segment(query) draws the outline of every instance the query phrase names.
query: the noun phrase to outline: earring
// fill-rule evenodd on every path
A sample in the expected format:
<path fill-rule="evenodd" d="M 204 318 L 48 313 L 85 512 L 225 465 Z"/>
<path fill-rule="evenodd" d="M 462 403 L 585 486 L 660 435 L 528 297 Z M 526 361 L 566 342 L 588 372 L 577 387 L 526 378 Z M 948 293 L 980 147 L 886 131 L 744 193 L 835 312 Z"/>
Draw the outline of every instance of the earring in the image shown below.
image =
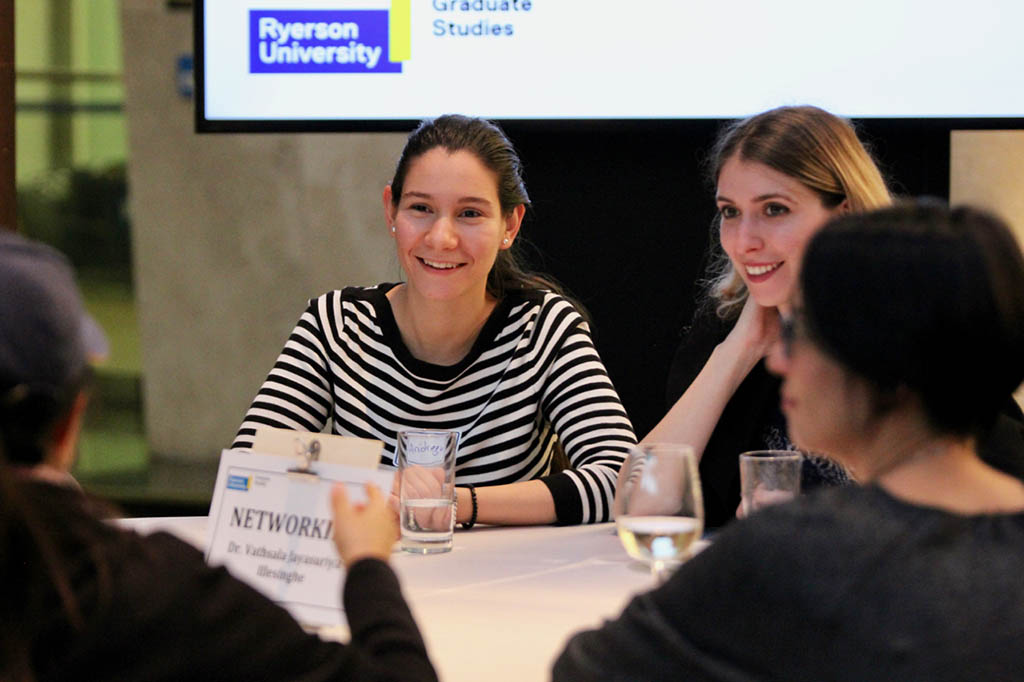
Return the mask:
<path fill-rule="evenodd" d="M 396 227 L 395 225 L 391 225 L 390 228 L 390 230 L 393 234 L 396 233 Z"/>
<path fill-rule="evenodd" d="M 509 238 L 505 237 L 507 238 L 504 238 L 502 243 L 507 246 L 509 243 Z"/>

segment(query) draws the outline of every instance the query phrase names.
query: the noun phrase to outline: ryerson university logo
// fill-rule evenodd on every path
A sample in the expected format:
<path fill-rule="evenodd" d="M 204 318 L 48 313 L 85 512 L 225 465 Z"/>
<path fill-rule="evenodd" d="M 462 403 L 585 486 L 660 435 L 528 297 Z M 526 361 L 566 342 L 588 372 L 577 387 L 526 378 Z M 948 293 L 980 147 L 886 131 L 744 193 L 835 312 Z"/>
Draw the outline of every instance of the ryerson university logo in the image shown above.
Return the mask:
<path fill-rule="evenodd" d="M 408 23 L 408 17 L 389 17 L 389 10 L 251 10 L 249 14 L 250 56 L 250 73 L 400 73 L 407 54 L 393 54 L 395 19 L 399 24 Z"/>

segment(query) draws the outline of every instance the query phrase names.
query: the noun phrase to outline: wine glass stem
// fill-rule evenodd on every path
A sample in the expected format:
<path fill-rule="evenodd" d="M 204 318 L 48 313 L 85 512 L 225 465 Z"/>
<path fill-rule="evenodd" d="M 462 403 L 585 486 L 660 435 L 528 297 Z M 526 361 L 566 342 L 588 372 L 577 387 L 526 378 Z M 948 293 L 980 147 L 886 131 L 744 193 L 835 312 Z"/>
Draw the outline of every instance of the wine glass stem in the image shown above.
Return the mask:
<path fill-rule="evenodd" d="M 666 566 L 666 562 L 662 560 L 653 560 L 651 563 L 651 573 L 657 585 L 661 585 L 667 578 L 665 570 Z"/>

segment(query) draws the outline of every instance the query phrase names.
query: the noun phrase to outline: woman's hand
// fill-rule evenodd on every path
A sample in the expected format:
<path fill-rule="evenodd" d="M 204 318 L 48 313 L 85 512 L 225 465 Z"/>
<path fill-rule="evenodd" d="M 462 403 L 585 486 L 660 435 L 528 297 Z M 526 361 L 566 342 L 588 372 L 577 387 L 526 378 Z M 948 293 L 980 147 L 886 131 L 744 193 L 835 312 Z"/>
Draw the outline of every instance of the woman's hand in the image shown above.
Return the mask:
<path fill-rule="evenodd" d="M 349 502 L 344 485 L 340 483 L 335 485 L 332 491 L 332 503 L 334 514 L 334 541 L 340 556 L 346 567 L 363 558 L 376 558 L 387 561 L 390 556 L 393 545 L 400 538 L 396 516 L 389 506 L 387 499 L 373 483 L 365 483 L 367 499 L 366 503 L 353 505 Z"/>
<path fill-rule="evenodd" d="M 754 364 L 769 354 L 775 344 L 780 340 L 780 324 L 778 308 L 767 308 L 758 304 L 749 294 L 735 325 L 723 343 L 732 343 L 738 346 L 742 353 Z"/>

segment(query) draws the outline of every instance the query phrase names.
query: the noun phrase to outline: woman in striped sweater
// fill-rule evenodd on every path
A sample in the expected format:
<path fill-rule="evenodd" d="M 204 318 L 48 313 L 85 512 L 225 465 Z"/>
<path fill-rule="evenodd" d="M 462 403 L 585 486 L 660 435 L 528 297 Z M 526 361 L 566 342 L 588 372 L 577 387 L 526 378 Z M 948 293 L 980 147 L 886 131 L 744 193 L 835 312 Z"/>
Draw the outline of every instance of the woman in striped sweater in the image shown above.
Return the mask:
<path fill-rule="evenodd" d="M 383 191 L 384 211 L 406 282 L 329 292 L 311 301 L 249 409 L 232 447 L 250 448 L 256 428 L 262 425 L 319 432 L 329 421 L 334 433 L 383 440 L 386 464 L 393 460 L 396 431 L 411 428 L 450 429 L 461 433 L 456 469 L 457 483 L 476 485 L 476 521 L 494 524 L 588 523 L 608 520 L 618 467 L 636 436 L 592 342 L 589 327 L 575 306 L 547 279 L 525 271 L 513 250 L 529 198 L 521 177 L 521 163 L 510 141 L 496 125 L 480 119 L 452 115 L 426 121 L 410 135 L 391 182 Z M 468 489 L 458 488 L 457 522 L 470 522 L 473 509 Z M 555 452 L 565 452 L 568 467 L 558 472 Z"/>

